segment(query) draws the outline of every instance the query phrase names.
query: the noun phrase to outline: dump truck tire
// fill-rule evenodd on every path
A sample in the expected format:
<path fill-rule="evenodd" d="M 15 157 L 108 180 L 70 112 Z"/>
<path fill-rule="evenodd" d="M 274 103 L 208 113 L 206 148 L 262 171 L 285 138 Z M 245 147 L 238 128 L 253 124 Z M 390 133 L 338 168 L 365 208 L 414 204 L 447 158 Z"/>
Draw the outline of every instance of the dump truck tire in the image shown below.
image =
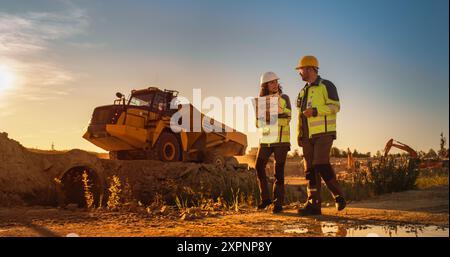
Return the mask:
<path fill-rule="evenodd" d="M 239 161 L 233 156 L 229 156 L 231 157 L 226 157 L 225 160 L 226 161 L 226 165 L 232 165 L 230 166 L 235 167 L 239 165 Z"/>
<path fill-rule="evenodd" d="M 235 157 L 231 156 L 232 157 L 225 157 L 225 167 L 229 170 L 236 170 L 238 165 L 239 165 L 239 163 L 237 159 Z"/>
<path fill-rule="evenodd" d="M 168 132 L 162 132 L 158 140 L 155 148 L 159 158 L 162 161 L 172 162 L 175 161 L 179 161 L 181 156 L 181 149 L 180 144 L 175 134 Z"/>
<path fill-rule="evenodd" d="M 212 151 L 208 151 L 205 155 L 205 159 L 204 160 L 206 163 L 213 164 L 217 167 L 222 168 L 224 168 L 226 163 L 225 158 L 221 155 L 219 151 L 215 150 L 210 150 Z"/>

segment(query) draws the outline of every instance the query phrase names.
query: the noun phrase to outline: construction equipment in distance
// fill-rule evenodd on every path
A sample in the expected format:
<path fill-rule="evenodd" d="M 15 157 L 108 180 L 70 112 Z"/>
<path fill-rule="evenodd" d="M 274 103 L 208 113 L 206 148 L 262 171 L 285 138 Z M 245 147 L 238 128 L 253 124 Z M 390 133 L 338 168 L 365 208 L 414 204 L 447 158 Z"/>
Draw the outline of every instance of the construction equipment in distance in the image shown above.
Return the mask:
<path fill-rule="evenodd" d="M 418 158 L 418 155 L 416 151 L 409 146 L 405 144 L 398 141 L 393 140 L 395 139 L 390 139 L 386 144 L 384 152 L 384 157 L 387 157 L 392 147 L 396 147 L 397 148 L 405 151 L 409 153 L 412 158 Z"/>
<path fill-rule="evenodd" d="M 392 147 L 396 147 L 397 148 L 405 151 L 408 152 L 411 158 L 417 160 L 419 164 L 419 168 L 435 168 L 448 167 L 448 158 L 447 160 L 443 160 L 426 158 L 420 158 L 418 154 L 414 149 L 407 145 L 398 141 L 393 140 L 395 139 L 390 139 L 386 144 L 384 152 L 384 157 L 387 157 Z"/>
<path fill-rule="evenodd" d="M 174 90 L 161 90 L 155 87 L 139 90 L 132 90 L 128 99 L 121 93 L 116 94 L 117 98 L 112 105 L 101 106 L 94 109 L 90 123 L 83 137 L 95 145 L 105 150 L 109 151 L 110 159 L 123 160 L 156 159 L 163 161 L 190 161 L 211 163 L 223 167 L 227 161 L 237 161 L 233 156 L 244 155 L 247 147 L 247 139 L 246 135 L 211 119 L 211 123 L 224 129 L 219 132 L 205 132 L 202 125 L 199 132 L 187 132 L 183 130 L 178 133 L 174 133 L 170 126 L 171 117 L 179 110 L 170 108 L 170 103 L 179 93 Z M 194 126 L 192 117 L 201 117 L 201 122 L 205 116 L 189 103 L 191 131 Z M 198 116 L 193 115 L 196 111 Z"/>

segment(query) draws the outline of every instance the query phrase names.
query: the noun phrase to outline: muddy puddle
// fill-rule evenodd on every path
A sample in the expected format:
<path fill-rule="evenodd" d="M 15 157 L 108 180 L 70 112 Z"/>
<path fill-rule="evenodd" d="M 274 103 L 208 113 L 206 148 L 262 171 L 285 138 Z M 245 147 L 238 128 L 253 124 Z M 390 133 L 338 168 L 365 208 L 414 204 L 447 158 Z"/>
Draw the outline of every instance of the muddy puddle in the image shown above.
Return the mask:
<path fill-rule="evenodd" d="M 285 233 L 291 233 L 301 235 L 313 234 L 321 236 L 342 237 L 449 237 L 449 229 L 444 227 L 416 225 L 388 225 L 384 226 L 378 225 L 350 226 L 345 226 L 334 223 L 326 222 L 322 222 L 318 225 L 313 227 L 292 227 L 284 230 Z"/>

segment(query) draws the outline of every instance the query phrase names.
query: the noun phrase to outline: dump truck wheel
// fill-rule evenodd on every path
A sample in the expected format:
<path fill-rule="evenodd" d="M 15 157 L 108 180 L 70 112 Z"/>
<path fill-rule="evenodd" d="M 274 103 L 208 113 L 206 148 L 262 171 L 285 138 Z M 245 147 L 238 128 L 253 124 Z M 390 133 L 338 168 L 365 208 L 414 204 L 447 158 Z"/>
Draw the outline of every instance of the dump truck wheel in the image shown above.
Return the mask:
<path fill-rule="evenodd" d="M 226 157 L 225 160 L 225 167 L 229 170 L 235 170 L 236 168 L 239 164 L 238 160 L 234 157 L 233 156 L 229 157 Z"/>
<path fill-rule="evenodd" d="M 181 152 L 180 145 L 178 140 L 175 134 L 168 132 L 162 132 L 157 142 L 156 149 L 158 156 L 161 161 L 166 161 L 171 162 L 180 160 Z"/>
<path fill-rule="evenodd" d="M 226 164 L 229 165 L 235 166 L 239 165 L 239 161 L 233 156 L 229 156 L 231 157 L 227 157 L 226 160 Z"/>
<path fill-rule="evenodd" d="M 210 164 L 214 164 L 217 167 L 221 168 L 225 167 L 225 162 L 226 164 L 225 158 L 217 151 L 212 150 L 212 151 L 207 152 L 205 156 L 205 162 Z"/>

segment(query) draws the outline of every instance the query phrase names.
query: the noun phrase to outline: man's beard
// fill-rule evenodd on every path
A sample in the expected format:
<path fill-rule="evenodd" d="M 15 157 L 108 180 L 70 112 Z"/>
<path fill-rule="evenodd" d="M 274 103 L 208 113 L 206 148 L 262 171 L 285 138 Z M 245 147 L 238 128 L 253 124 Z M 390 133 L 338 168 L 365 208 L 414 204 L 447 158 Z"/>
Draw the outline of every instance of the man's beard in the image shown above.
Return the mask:
<path fill-rule="evenodd" d="M 301 77 L 303 81 L 308 81 L 307 78 L 308 77 L 304 77 L 306 76 L 300 74 Z"/>

